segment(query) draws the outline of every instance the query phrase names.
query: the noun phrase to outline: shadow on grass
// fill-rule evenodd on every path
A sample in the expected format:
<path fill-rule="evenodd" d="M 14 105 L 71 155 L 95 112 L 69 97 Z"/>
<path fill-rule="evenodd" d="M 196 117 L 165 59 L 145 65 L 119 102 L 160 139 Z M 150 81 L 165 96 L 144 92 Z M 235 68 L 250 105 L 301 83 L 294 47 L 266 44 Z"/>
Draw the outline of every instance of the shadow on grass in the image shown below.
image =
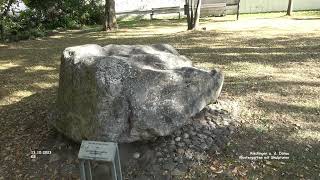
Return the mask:
<path fill-rule="evenodd" d="M 122 21 L 118 22 L 120 28 L 130 28 L 145 27 L 152 26 L 167 27 L 171 27 L 180 26 L 182 22 L 183 23 L 186 23 L 186 19 L 165 19 L 167 20 L 160 19 L 156 19 L 150 20 L 140 19 L 142 20 L 138 20 Z"/>
<path fill-rule="evenodd" d="M 318 53 L 320 36 L 316 34 L 308 36 L 304 33 L 291 35 L 283 34 L 270 38 L 250 38 L 237 36 L 237 32 L 227 31 L 201 31 L 183 32 L 172 34 L 158 34 L 143 36 L 151 30 L 147 27 L 151 25 L 162 27 L 177 27 L 183 20 L 169 21 L 156 20 L 152 21 L 143 21 L 120 24 L 122 28 L 142 28 L 140 32 L 131 31 L 131 35 L 125 35 L 126 31 L 122 29 L 113 33 L 100 32 L 93 30 L 74 32 L 59 33 L 59 38 L 47 38 L 40 40 L 22 41 L 18 43 L 10 43 L 0 48 L 0 67 L 9 62 L 17 66 L 0 68 L 0 86 L 8 90 L 11 94 L 17 91 L 28 91 L 36 93 L 12 104 L 0 106 L 1 128 L 1 143 L 10 149 L 1 149 L 1 156 L 7 154 L 16 161 L 6 162 L 6 170 L 13 174 L 18 175 L 15 171 L 17 169 L 31 173 L 37 172 L 44 165 L 39 162 L 35 166 L 26 155 L 32 148 L 36 148 L 41 141 L 48 141 L 45 118 L 51 104 L 55 101 L 56 87 L 43 89 L 35 84 L 40 83 L 54 84 L 58 82 L 58 76 L 61 53 L 65 47 L 91 43 L 102 45 L 113 44 L 144 44 L 165 43 L 172 44 L 180 53 L 189 57 L 196 63 L 207 63 L 213 66 L 217 66 L 227 69 L 231 67 L 231 71 L 236 73 L 249 65 L 238 66 L 238 64 L 247 63 L 270 66 L 280 69 L 285 65 L 292 63 L 317 62 L 320 58 Z M 319 145 L 313 144 L 314 148 L 310 151 L 305 151 L 306 142 L 300 142 L 292 141 L 273 133 L 263 131 L 252 128 L 242 127 L 238 137 L 239 147 L 238 151 L 246 154 L 248 150 L 257 151 L 289 151 L 290 155 L 290 162 L 278 168 L 278 172 L 270 171 L 270 174 L 275 173 L 279 178 L 283 170 L 293 171 L 308 175 L 315 175 L 316 170 L 314 166 L 318 161 L 314 153 L 319 150 Z M 294 96 L 296 91 L 280 93 L 287 88 L 297 89 L 301 86 L 307 86 L 315 88 L 320 86 L 319 81 L 315 82 L 288 81 L 270 80 L 268 76 L 254 77 L 255 74 L 248 74 L 248 78 L 241 76 L 233 77 L 226 75 L 226 81 L 224 89 L 231 96 L 239 98 L 251 93 L 260 92 Z M 256 106 L 270 113 L 300 114 L 299 116 L 304 119 L 311 118 L 311 122 L 316 122 L 318 116 L 312 116 L 318 108 L 288 104 L 280 102 L 266 101 L 262 102 L 252 101 L 252 106 Z M 275 128 L 273 132 L 288 132 L 288 137 L 291 133 L 288 128 Z M 307 91 L 307 95 L 317 96 L 316 92 Z M 310 170 L 306 171 L 301 167 L 305 164 Z M 247 33 L 259 33 L 259 31 L 247 31 Z M 251 147 L 246 149 L 241 147 Z M 30 167 L 35 168 L 30 171 Z"/>
<path fill-rule="evenodd" d="M 180 49 L 179 52 L 190 56 L 195 56 L 196 58 L 194 62 L 201 63 L 205 62 L 217 64 L 226 65 L 237 62 L 246 62 L 264 64 L 277 66 L 285 63 L 294 62 L 304 62 L 318 57 L 317 49 L 319 48 L 318 42 L 320 41 L 320 36 L 313 36 L 309 38 L 296 36 L 292 37 L 287 37 L 263 38 L 237 39 L 233 39 L 227 42 L 228 46 L 225 44 L 219 44 L 218 46 L 214 47 L 191 46 L 190 48 Z M 187 37 L 193 39 L 194 44 L 206 44 L 204 43 L 213 44 L 218 44 L 219 41 L 210 41 L 212 37 L 210 33 L 202 33 L 202 37 L 199 41 L 193 36 Z M 216 37 L 226 36 L 229 33 L 217 33 Z M 302 43 L 308 43 L 304 46 L 301 46 Z"/>
<path fill-rule="evenodd" d="M 320 82 L 296 81 L 294 79 L 290 80 L 277 80 L 269 77 L 272 76 L 263 76 L 259 77 L 226 77 L 224 87 L 225 92 L 228 92 L 232 97 L 236 98 L 240 98 L 246 95 L 249 96 L 256 96 L 255 100 L 251 102 L 254 107 L 263 111 L 262 117 L 275 116 L 284 118 L 280 120 L 291 119 L 297 122 L 311 123 L 315 123 L 316 127 L 319 121 L 320 113 L 320 107 L 314 99 L 320 96 L 318 93 L 312 90 L 320 87 Z M 299 102 L 302 96 L 305 102 Z M 268 98 L 272 98 L 269 101 Z M 285 117 L 281 116 L 285 115 Z"/>
<path fill-rule="evenodd" d="M 8 159 L 5 164 L 1 164 L 1 175 L 8 178 L 22 178 L 21 175 L 32 175 L 37 175 L 37 172 L 43 171 L 44 165 L 48 163 L 49 157 L 45 155 L 39 156 L 35 162 L 31 161 L 30 156 L 32 150 L 50 150 L 54 147 L 48 147 L 44 149 L 40 147 L 40 144 L 48 140 L 48 130 L 46 120 L 51 107 L 53 101 L 54 103 L 56 94 L 55 89 L 50 89 L 44 89 L 38 90 L 38 92 L 30 96 L 24 98 L 18 102 L 9 105 L 1 106 L 0 109 L 1 124 L 0 131 L 1 134 L 0 139 L 1 143 L 5 148 L 1 148 L 1 159 Z"/>
<path fill-rule="evenodd" d="M 227 81 L 226 87 L 230 93 L 231 92 L 233 93 L 232 94 L 240 96 L 241 94 L 246 93 L 262 92 L 269 93 L 280 94 L 284 96 L 293 95 L 297 95 L 297 92 L 293 91 L 288 92 L 283 92 L 280 90 L 285 90 L 285 88 L 291 88 L 292 91 L 292 87 L 300 87 L 302 86 L 311 87 L 315 88 L 320 87 L 320 82 L 297 81 L 291 80 L 292 81 L 286 80 L 281 81 L 277 80 L 274 80 L 269 76 L 254 77 L 250 76 L 252 77 L 226 77 L 226 83 Z M 232 88 L 232 86 L 246 87 L 245 92 L 241 92 L 237 90 L 239 88 Z"/>
<path fill-rule="evenodd" d="M 291 19 L 298 20 L 320 20 L 320 18 L 293 18 Z"/>
<path fill-rule="evenodd" d="M 232 137 L 233 141 L 232 145 L 225 150 L 227 151 L 221 155 L 225 157 L 215 156 L 225 163 L 235 162 L 235 166 L 238 164 L 245 165 L 250 169 L 247 173 L 247 176 L 251 178 L 275 178 L 296 179 L 301 177 L 314 179 L 312 178 L 318 178 L 319 166 L 313 166 L 319 162 L 318 158 L 320 150 L 320 145 L 317 143 L 311 143 L 307 141 L 299 142 L 290 139 L 290 135 L 295 133 L 299 130 L 291 130 L 288 134 L 288 136 L 282 136 L 280 132 L 288 131 L 287 128 L 281 127 L 277 127 L 271 131 L 275 132 L 277 133 L 270 133 L 270 132 L 251 127 L 246 127 L 242 126 Z M 273 156 L 275 152 L 279 156 L 279 152 L 289 153 L 289 160 L 276 160 L 274 159 L 250 161 L 252 160 L 239 160 L 239 156 L 250 156 L 250 152 L 271 153 Z"/>
<path fill-rule="evenodd" d="M 293 115 L 296 114 L 300 114 L 300 116 L 304 117 L 305 121 L 305 122 L 312 123 L 312 122 L 317 123 L 319 120 L 319 107 L 309 107 L 302 105 L 294 105 L 285 103 L 269 101 L 264 101 L 257 103 L 257 106 L 267 111 L 268 112 L 274 113 L 275 112 L 281 114 L 289 114 Z"/>

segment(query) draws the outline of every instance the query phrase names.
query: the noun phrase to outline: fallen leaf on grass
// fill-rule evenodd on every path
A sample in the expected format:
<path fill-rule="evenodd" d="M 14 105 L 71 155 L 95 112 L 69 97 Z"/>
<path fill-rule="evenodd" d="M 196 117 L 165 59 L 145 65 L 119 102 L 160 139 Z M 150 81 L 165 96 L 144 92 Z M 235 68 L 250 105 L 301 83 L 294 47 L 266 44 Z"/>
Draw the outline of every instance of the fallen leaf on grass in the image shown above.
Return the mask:
<path fill-rule="evenodd" d="M 213 173 L 219 174 L 223 172 L 223 170 L 220 170 Z"/>

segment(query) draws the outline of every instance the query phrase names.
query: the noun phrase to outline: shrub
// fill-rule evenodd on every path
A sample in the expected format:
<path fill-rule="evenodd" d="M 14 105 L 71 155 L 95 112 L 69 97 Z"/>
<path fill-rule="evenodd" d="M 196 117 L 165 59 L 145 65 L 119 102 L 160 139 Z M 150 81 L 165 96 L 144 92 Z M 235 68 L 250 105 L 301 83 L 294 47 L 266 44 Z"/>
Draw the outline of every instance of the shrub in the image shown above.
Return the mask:
<path fill-rule="evenodd" d="M 41 21 L 34 11 L 30 10 L 26 10 L 15 16 L 11 15 L 7 16 L 2 19 L 3 35 L 2 39 L 6 41 L 15 41 L 28 39 L 30 38 L 41 37 L 46 35 L 46 31 Z"/>
<path fill-rule="evenodd" d="M 87 1 L 81 0 L 61 0 L 63 1 L 48 0 L 44 1 L 40 0 L 29 0 L 24 2 L 28 5 L 29 9 L 15 15 L 7 15 L 6 17 L 2 17 L 0 21 L 4 31 L 1 38 L 6 41 L 14 41 L 44 36 L 48 33 L 46 32 L 52 30 L 59 28 L 68 29 L 77 29 L 84 25 L 89 25 L 102 24 L 103 20 L 102 19 L 103 17 L 104 7 L 98 4 L 97 1 L 91 1 L 92 3 L 88 4 Z"/>

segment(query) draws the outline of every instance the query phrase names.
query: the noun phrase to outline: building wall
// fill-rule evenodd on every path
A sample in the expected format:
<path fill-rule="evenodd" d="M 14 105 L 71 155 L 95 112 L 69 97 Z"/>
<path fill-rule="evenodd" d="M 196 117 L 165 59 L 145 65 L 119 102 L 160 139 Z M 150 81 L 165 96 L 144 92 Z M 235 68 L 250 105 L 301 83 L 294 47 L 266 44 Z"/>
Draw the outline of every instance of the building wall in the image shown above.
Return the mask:
<path fill-rule="evenodd" d="M 147 10 L 151 10 L 151 8 L 159 7 L 163 7 L 178 6 L 183 7 L 185 0 L 133 0 L 135 1 L 129 0 L 116 0 L 116 12 L 134 11 L 138 10 L 143 11 Z M 252 13 L 265 12 L 282 11 L 286 11 L 287 7 L 288 0 L 241 0 L 240 9 L 240 13 Z M 320 9 L 320 0 L 293 0 L 294 6 L 293 4 L 294 10 L 307 10 Z M 237 0 L 203 0 L 203 2 L 219 1 L 220 2 L 227 1 L 229 4 Z M 234 7 L 230 7 L 230 13 Z"/>
<path fill-rule="evenodd" d="M 288 0 L 241 0 L 240 8 L 240 12 L 243 13 L 252 13 L 267 12 L 282 11 L 286 11 L 287 9 L 288 4 Z M 320 9 L 320 0 L 293 0 L 293 10 L 309 10 Z"/>
<path fill-rule="evenodd" d="M 184 0 L 133 0 L 116 0 L 115 3 L 116 12 L 121 13 L 119 12 L 133 11 L 140 10 L 138 11 L 143 11 L 150 10 L 153 8 L 163 7 L 167 7 L 178 6 L 183 7 L 185 2 Z"/>
<path fill-rule="evenodd" d="M 288 0 L 241 0 L 240 7 L 240 12 L 243 13 L 254 13 L 265 12 L 282 11 L 286 11 L 288 6 Z M 320 9 L 320 0 L 293 0 L 293 10 L 307 10 Z"/>

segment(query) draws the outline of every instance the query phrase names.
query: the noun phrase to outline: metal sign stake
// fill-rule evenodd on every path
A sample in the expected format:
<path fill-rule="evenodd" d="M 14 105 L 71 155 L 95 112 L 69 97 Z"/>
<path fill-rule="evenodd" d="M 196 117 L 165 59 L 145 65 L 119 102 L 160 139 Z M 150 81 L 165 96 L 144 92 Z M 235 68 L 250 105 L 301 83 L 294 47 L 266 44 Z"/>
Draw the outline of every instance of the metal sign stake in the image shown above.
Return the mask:
<path fill-rule="evenodd" d="M 81 180 L 92 180 L 91 163 L 89 162 L 94 161 L 107 162 L 111 162 L 111 171 L 113 180 L 122 180 L 121 166 L 120 163 L 119 151 L 117 143 L 109 142 L 86 141 L 82 141 L 78 156 L 80 163 L 80 174 Z"/>

